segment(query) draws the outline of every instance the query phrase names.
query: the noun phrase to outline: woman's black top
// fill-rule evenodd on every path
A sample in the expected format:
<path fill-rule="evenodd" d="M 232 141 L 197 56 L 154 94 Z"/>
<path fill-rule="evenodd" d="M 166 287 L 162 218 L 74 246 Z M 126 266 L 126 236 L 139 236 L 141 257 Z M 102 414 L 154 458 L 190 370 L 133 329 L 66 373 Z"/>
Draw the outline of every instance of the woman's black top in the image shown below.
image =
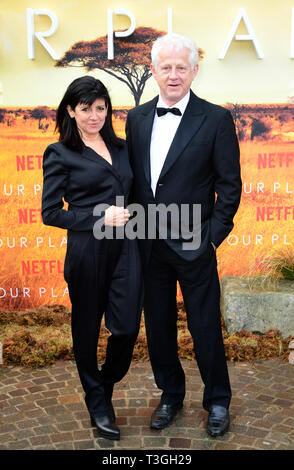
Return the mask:
<path fill-rule="evenodd" d="M 50 144 L 45 150 L 43 158 L 43 173 L 42 216 L 44 224 L 75 231 L 87 231 L 92 230 L 95 223 L 101 216 L 93 216 L 93 208 L 99 204 L 117 205 L 116 196 L 122 196 L 124 201 L 124 208 L 127 204 L 133 178 L 132 170 L 129 163 L 127 147 L 125 143 L 122 148 L 114 147 L 108 147 L 112 160 L 112 165 L 90 148 L 84 145 L 82 152 L 73 151 L 66 147 L 61 142 Z M 63 209 L 65 200 L 68 204 L 68 210 Z"/>

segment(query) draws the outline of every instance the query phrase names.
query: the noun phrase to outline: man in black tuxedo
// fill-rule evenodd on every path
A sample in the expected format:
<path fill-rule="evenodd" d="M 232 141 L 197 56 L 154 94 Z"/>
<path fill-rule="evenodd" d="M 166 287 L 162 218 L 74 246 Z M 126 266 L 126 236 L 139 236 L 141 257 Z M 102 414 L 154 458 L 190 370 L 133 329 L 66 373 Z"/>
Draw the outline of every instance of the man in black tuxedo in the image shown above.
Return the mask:
<path fill-rule="evenodd" d="M 183 204 L 189 205 L 189 228 L 193 230 L 193 205 L 201 205 L 201 244 L 188 250 L 181 235 L 176 239 L 172 234 L 172 227 L 167 224 L 167 237 L 163 240 L 157 225 L 157 239 L 138 240 L 143 263 L 145 286 L 145 301 L 144 308 L 149 354 L 157 386 L 163 391 L 160 403 L 151 416 L 151 429 L 161 429 L 169 425 L 183 404 L 185 393 L 185 375 L 178 357 L 177 344 L 177 321 L 176 286 L 179 281 L 186 309 L 188 327 L 193 339 L 195 355 L 204 385 L 203 406 L 208 412 L 207 431 L 211 436 L 223 435 L 229 428 L 229 408 L 231 392 L 221 330 L 219 301 L 220 293 L 215 251 L 233 228 L 233 218 L 240 203 L 241 185 L 238 142 L 232 117 L 228 110 L 199 98 L 189 88 L 198 71 L 198 49 L 193 40 L 182 35 L 170 34 L 160 37 L 153 45 L 151 71 L 159 87 L 160 95 L 148 102 L 131 110 L 128 115 L 126 129 L 131 163 L 134 174 L 134 202 L 142 205 L 147 213 L 149 204 L 176 204 L 180 211 Z"/>

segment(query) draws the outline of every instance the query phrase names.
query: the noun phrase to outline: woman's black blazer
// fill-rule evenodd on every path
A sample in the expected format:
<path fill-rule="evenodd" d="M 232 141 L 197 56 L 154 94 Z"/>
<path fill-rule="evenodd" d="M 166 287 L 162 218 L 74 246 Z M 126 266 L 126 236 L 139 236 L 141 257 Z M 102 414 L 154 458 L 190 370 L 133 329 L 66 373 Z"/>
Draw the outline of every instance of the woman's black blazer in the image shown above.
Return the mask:
<path fill-rule="evenodd" d="M 95 223 L 101 216 L 93 216 L 93 209 L 98 204 L 116 205 L 116 196 L 123 196 L 125 202 L 124 207 L 126 207 L 133 178 L 132 171 L 129 162 L 127 148 L 123 140 L 122 148 L 114 147 L 108 147 L 112 158 L 112 165 L 90 148 L 84 145 L 82 152 L 73 151 L 66 147 L 60 142 L 49 145 L 44 152 L 43 163 L 42 217 L 44 224 L 75 231 L 92 231 Z M 64 210 L 64 201 L 68 202 L 68 210 Z"/>

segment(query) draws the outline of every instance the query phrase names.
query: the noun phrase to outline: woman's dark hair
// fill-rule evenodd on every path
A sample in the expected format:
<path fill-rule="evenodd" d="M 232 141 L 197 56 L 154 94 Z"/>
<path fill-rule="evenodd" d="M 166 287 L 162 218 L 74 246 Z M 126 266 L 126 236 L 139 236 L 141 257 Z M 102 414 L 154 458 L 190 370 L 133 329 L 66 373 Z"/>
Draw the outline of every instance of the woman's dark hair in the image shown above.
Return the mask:
<path fill-rule="evenodd" d="M 69 104 L 73 111 L 79 103 L 91 106 L 96 99 L 104 99 L 107 107 L 107 114 L 103 128 L 99 131 L 106 144 L 112 145 L 120 147 L 123 145 L 122 140 L 115 134 L 112 123 L 112 107 L 108 91 L 101 81 L 90 76 L 83 76 L 83 77 L 76 79 L 69 85 L 61 102 L 60 103 L 56 113 L 56 125 L 55 129 L 59 134 L 59 140 L 66 146 L 73 150 L 82 151 L 83 147 L 83 143 L 75 119 L 70 117 L 67 108 Z"/>

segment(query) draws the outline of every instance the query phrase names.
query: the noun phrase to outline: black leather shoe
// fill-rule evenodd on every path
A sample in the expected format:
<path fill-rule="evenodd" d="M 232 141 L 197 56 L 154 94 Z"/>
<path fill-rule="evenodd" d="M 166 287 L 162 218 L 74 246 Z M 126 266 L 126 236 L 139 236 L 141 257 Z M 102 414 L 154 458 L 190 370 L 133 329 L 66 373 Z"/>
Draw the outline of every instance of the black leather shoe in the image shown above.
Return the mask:
<path fill-rule="evenodd" d="M 218 405 L 212 405 L 209 414 L 207 422 L 207 432 L 210 436 L 215 437 L 222 436 L 228 431 L 230 423 L 229 411 L 225 407 Z"/>
<path fill-rule="evenodd" d="M 181 403 L 174 405 L 170 404 L 160 403 L 154 411 L 151 418 L 151 422 L 150 427 L 153 429 L 163 429 L 172 423 L 172 422 L 178 411 L 182 408 L 183 404 Z"/>
<path fill-rule="evenodd" d="M 92 417 L 91 415 L 91 422 L 92 426 L 96 427 L 99 435 L 107 439 L 114 440 L 119 440 L 120 438 L 120 431 L 116 425 L 114 423 L 112 418 L 110 414 L 98 417 Z"/>

